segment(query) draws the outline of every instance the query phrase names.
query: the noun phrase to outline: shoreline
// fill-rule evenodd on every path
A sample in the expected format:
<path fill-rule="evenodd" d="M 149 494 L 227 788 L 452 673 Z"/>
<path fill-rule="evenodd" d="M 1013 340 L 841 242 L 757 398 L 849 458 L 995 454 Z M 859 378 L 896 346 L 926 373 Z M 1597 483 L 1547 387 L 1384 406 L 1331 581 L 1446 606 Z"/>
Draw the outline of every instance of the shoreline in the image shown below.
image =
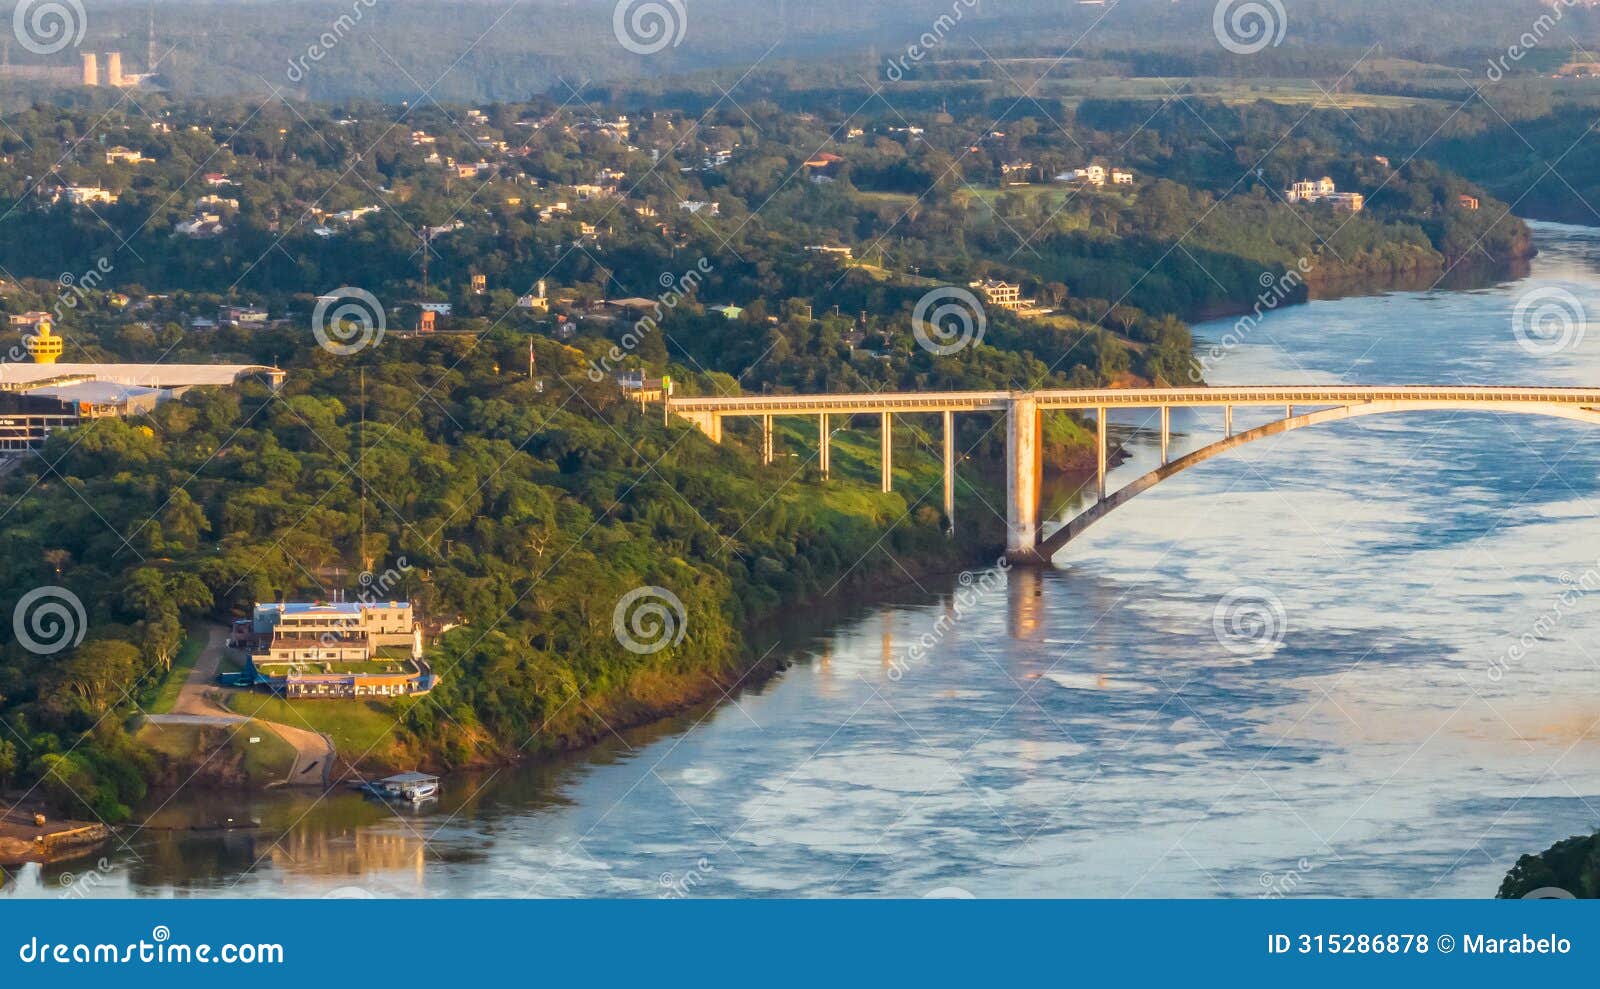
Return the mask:
<path fill-rule="evenodd" d="M 1528 266 L 1539 251 L 1530 247 L 1529 254 L 1516 258 L 1452 262 L 1445 259 L 1422 266 L 1401 269 L 1324 271 L 1318 268 L 1304 277 L 1301 291 L 1263 311 L 1343 298 L 1388 294 L 1392 292 L 1417 292 L 1441 288 L 1453 290 L 1474 287 L 1525 276 Z M 1181 314 L 1190 325 L 1252 314 L 1259 300 L 1253 298 L 1209 304 Z"/>
<path fill-rule="evenodd" d="M 27 807 L 17 804 L 0 809 L 0 868 L 32 863 L 49 864 L 79 858 L 92 853 L 111 838 L 111 829 L 103 823 L 47 818 L 42 807 Z"/>

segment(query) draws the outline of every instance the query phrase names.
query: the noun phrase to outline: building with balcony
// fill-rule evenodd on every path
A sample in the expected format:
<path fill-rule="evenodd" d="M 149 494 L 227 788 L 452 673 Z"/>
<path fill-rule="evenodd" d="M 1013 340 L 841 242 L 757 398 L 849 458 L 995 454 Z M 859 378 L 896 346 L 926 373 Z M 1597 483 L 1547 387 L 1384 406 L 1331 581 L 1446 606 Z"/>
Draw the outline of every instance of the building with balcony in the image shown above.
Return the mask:
<path fill-rule="evenodd" d="M 362 602 L 297 602 L 257 603 L 251 618 L 235 621 L 227 645 L 245 652 L 255 682 L 290 699 L 415 696 L 430 691 L 438 680 L 423 659 L 421 631 L 409 601 Z"/>

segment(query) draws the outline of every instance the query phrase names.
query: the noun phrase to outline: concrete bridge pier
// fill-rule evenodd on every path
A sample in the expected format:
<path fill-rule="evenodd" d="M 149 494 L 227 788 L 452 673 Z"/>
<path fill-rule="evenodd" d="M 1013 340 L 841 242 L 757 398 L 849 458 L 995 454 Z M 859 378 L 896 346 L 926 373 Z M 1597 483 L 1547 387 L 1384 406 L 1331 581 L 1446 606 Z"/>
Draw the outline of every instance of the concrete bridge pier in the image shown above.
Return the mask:
<path fill-rule="evenodd" d="M 892 489 L 892 430 L 891 413 L 885 411 L 881 416 L 881 491 L 888 494 Z"/>
<path fill-rule="evenodd" d="M 762 416 L 762 464 L 769 465 L 774 461 L 774 445 L 773 418 L 770 414 Z"/>
<path fill-rule="evenodd" d="M 678 415 L 696 427 L 714 443 L 720 443 L 722 439 L 722 417 L 720 413 L 714 412 L 690 411 L 677 411 Z"/>
<path fill-rule="evenodd" d="M 1036 398 L 1030 394 L 1014 394 L 1008 399 L 1006 452 L 1007 486 L 1007 558 L 1015 562 L 1037 562 L 1036 547 L 1038 542 L 1040 485 L 1039 470 L 1041 453 L 1039 429 L 1040 416 Z"/>
<path fill-rule="evenodd" d="M 1097 454 L 1097 489 L 1098 499 L 1104 500 L 1107 492 L 1108 450 L 1107 417 L 1106 407 L 1101 406 L 1096 408 Z"/>
<path fill-rule="evenodd" d="M 1230 438 L 1233 434 L 1233 407 L 1230 403 L 1224 406 L 1224 416 L 1225 438 Z"/>
<path fill-rule="evenodd" d="M 943 485 L 944 511 L 948 526 L 948 535 L 954 537 L 954 491 L 955 453 L 953 415 L 951 411 L 947 410 L 942 413 L 943 427 Z"/>
<path fill-rule="evenodd" d="M 819 467 L 821 475 L 825 479 L 829 477 L 830 471 L 831 449 L 831 434 L 828 414 L 822 412 L 819 416 Z"/>

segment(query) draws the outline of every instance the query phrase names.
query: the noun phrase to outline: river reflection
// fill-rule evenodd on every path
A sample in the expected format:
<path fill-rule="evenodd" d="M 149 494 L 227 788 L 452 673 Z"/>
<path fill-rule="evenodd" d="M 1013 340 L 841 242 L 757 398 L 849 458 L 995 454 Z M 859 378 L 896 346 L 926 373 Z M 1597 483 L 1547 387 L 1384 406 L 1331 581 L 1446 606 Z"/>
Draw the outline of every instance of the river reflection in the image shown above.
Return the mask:
<path fill-rule="evenodd" d="M 931 583 L 835 622 L 798 615 L 782 643 L 796 665 L 730 699 L 541 766 L 449 778 L 440 803 L 404 813 L 345 794 L 181 795 L 145 830 L 108 851 L 104 880 L 68 895 L 660 896 L 693 883 L 694 895 L 921 895 L 952 887 L 985 896 L 1491 895 L 1514 858 L 1600 821 L 1600 684 L 1594 646 L 1600 615 L 1586 598 L 1563 610 L 1536 644 L 1507 663 L 1508 648 L 1600 559 L 1600 435 L 1577 423 L 1502 415 L 1435 413 L 1351 420 L 1266 439 L 1182 473 L 1118 509 L 1060 555 L 1055 569 Z M 1559 285 L 1600 314 L 1600 232 L 1541 224 L 1541 254 L 1527 278 L 1468 288 L 1324 300 L 1274 313 L 1209 372 L 1213 383 L 1600 383 L 1600 332 L 1542 359 L 1519 349 L 1509 322 L 1517 298 L 1532 286 Z M 1252 651 L 1215 628 L 1219 601 L 1240 590 L 1276 601 L 1282 637 Z M 1113 486 L 1149 470 L 1159 457 L 1155 413 L 1118 412 L 1111 432 L 1125 450 Z M 1221 435 L 1219 415 L 1174 413 L 1174 456 Z M 75 866 L 25 870 L 7 890 L 18 895 L 63 895 L 58 876 Z M 1093 494 L 1069 480 L 1048 493 L 1051 512 L 1070 515 Z M 1196 329 L 1215 340 L 1233 324 L 1222 320 Z"/>

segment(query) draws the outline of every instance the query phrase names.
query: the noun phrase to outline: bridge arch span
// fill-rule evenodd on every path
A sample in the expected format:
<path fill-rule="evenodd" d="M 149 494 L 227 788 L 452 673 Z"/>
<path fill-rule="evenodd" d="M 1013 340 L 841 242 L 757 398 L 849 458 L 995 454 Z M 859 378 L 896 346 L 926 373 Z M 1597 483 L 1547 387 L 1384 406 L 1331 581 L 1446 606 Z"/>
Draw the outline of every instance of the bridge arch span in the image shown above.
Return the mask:
<path fill-rule="evenodd" d="M 1066 545 L 1099 520 L 1134 497 L 1173 476 L 1238 447 L 1270 436 L 1315 425 L 1363 416 L 1412 412 L 1465 411 L 1511 413 L 1553 417 L 1600 425 L 1600 410 L 1573 406 L 1549 405 L 1508 405 L 1492 408 L 1461 402 L 1443 401 L 1439 402 L 1371 402 L 1327 408 L 1278 420 L 1238 433 L 1195 450 L 1139 477 L 1106 496 L 1040 541 L 1037 547 L 1038 562 L 1047 562 Z"/>

